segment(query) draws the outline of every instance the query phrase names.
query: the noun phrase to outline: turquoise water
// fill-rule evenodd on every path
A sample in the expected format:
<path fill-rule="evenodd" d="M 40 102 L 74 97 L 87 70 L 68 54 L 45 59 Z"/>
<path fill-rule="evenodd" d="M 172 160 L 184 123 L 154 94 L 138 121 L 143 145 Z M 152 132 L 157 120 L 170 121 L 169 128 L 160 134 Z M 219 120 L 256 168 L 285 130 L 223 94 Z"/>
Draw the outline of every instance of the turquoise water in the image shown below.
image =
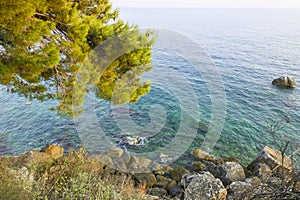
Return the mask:
<path fill-rule="evenodd" d="M 121 18 L 145 28 L 158 28 L 169 29 L 185 35 L 197 43 L 205 50 L 221 73 L 226 93 L 226 118 L 221 137 L 212 151 L 217 155 L 238 157 L 245 163 L 250 162 L 264 145 L 274 145 L 268 133 L 267 123 L 272 119 L 281 119 L 287 116 L 292 120 L 284 129 L 287 136 L 293 139 L 294 143 L 300 144 L 300 84 L 294 89 L 282 89 L 271 85 L 272 80 L 282 75 L 291 75 L 300 80 L 300 10 L 258 9 L 141 9 L 121 9 Z M 43 102 L 33 101 L 31 106 L 23 105 L 27 100 L 14 94 L 8 94 L 4 89 L 0 89 L 0 131 L 7 134 L 7 148 L 11 149 L 14 154 L 18 154 L 28 149 L 39 148 L 48 143 L 59 143 L 66 133 L 68 138 L 63 143 L 65 147 L 80 147 L 81 141 L 72 120 L 59 115 L 48 109 L 57 102 Z M 178 129 L 181 113 L 178 101 L 172 93 L 161 89 L 159 83 L 153 83 L 151 92 L 141 99 L 139 103 L 129 106 L 132 110 L 131 116 L 138 125 L 150 121 L 148 112 L 152 104 L 161 104 L 167 111 L 166 123 L 162 130 L 154 137 L 149 138 L 149 142 L 143 150 L 150 151 L 169 142 Z M 199 120 L 208 124 L 211 118 L 211 100 L 207 87 L 200 74 L 193 70 L 187 61 L 181 58 L 173 56 L 154 48 L 153 59 L 153 65 L 160 69 L 171 68 L 178 71 L 189 80 L 191 86 L 196 92 L 200 109 Z M 116 144 L 122 131 L 113 121 L 109 113 L 111 109 L 109 103 L 98 99 L 96 107 L 99 124 Z M 205 136 L 204 130 L 199 130 L 192 147 L 200 145 Z M 187 93 L 186 98 L 190 98 Z"/>

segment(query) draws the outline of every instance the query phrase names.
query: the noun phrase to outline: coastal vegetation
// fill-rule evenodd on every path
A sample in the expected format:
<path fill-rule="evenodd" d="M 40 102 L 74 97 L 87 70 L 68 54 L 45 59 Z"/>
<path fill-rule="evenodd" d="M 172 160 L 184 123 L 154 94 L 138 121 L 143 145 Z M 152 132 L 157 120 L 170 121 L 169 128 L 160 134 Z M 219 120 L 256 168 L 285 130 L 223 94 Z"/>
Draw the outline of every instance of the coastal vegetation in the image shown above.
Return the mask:
<path fill-rule="evenodd" d="M 135 156 L 119 148 L 112 148 L 106 153 L 92 156 L 84 147 L 77 150 L 70 149 L 67 153 L 63 147 L 51 144 L 40 150 L 28 151 L 19 156 L 0 156 L 0 197 L 4 199 L 18 199 L 22 198 L 31 199 L 112 199 L 185 199 L 189 200 L 198 199 L 232 200 L 230 199 L 247 200 L 272 199 L 276 200 L 300 198 L 300 174 L 299 169 L 300 147 L 289 140 L 282 133 L 284 126 L 279 120 L 269 123 L 270 134 L 273 139 L 275 150 L 267 146 L 263 148 L 256 158 L 247 166 L 242 164 L 239 160 L 233 157 L 223 157 L 219 158 L 204 151 L 199 148 L 193 149 L 185 159 L 185 165 L 179 166 L 175 164 L 167 165 L 164 160 L 171 160 L 170 156 L 163 154 L 156 160 Z M 0 147 L 2 143 L 6 140 L 0 140 Z"/>
<path fill-rule="evenodd" d="M 276 200 L 289 199 L 300 199 L 300 174 L 291 159 L 291 155 L 283 155 L 278 151 L 266 146 L 253 161 L 247 167 L 240 164 L 236 158 L 218 158 L 200 149 L 194 149 L 191 153 L 187 166 L 173 167 L 144 158 L 132 156 L 121 149 L 112 148 L 107 154 L 92 156 L 83 148 L 76 150 L 69 150 L 68 154 L 63 154 L 63 147 L 51 145 L 40 151 L 28 151 L 19 156 L 0 156 L 0 199 L 102 199 L 185 199 L 190 200 L 199 199 L 220 200 L 231 199 L 244 200 L 272 199 Z M 125 171 L 135 168 L 143 171 Z M 299 156 L 297 149 L 292 156 Z M 165 159 L 168 155 L 162 155 Z"/>
<path fill-rule="evenodd" d="M 84 149 L 80 149 L 76 151 L 70 151 L 69 154 L 64 156 L 59 159 L 55 159 L 47 154 L 33 151 L 24 153 L 21 157 L 2 157 L 0 163 L 0 199 L 14 200 L 15 199 L 102 199 L 142 199 L 145 194 L 145 188 L 141 185 L 135 187 L 131 176 L 122 173 L 118 173 L 114 170 L 105 167 L 98 159 L 90 157 Z"/>
<path fill-rule="evenodd" d="M 234 199 L 300 199 L 299 145 L 279 133 L 283 127 L 276 121 L 268 125 L 274 143 L 273 148 L 267 146 L 263 148 L 257 157 L 247 166 L 234 157 L 217 157 L 201 150 L 199 141 L 208 129 L 208 125 L 197 122 L 197 127 L 203 135 L 198 134 L 197 140 L 187 151 L 183 162 L 176 163 L 170 155 L 160 154 L 157 160 L 131 155 L 126 149 L 112 148 L 105 154 L 92 155 L 83 147 L 76 150 L 71 149 L 65 150 L 62 144 L 55 145 L 51 144 L 42 149 L 27 151 L 18 156 L 11 156 L 6 134 L 0 132 L 0 153 L 6 154 L 0 157 L 0 199 L 141 199 L 184 199 L 188 200 L 201 199 L 229 200 Z M 0 84 L 6 86 L 8 92 L 17 93 L 29 99 L 37 99 L 41 101 L 58 100 L 57 112 L 74 117 L 81 112 L 74 113 L 74 106 L 80 107 L 88 92 L 94 92 L 96 96 L 116 104 L 121 104 L 137 102 L 141 96 L 150 91 L 150 83 L 142 80 L 141 75 L 151 69 L 151 49 L 154 42 L 154 33 L 150 31 L 142 33 L 137 27 L 128 24 L 118 18 L 118 10 L 114 10 L 110 2 L 106 0 L 56 0 L 52 1 L 41 0 L 0 1 Z M 275 81 L 276 86 L 293 87 L 297 81 L 282 77 Z M 135 146 L 141 138 L 130 134 L 123 141 L 124 145 Z M 107 62 L 106 58 L 119 51 L 123 53 L 112 62 Z M 130 52 L 122 51 L 124 45 L 130 47 Z M 171 165 L 167 165 L 166 161 L 174 161 Z M 287 124 L 292 120 L 286 118 Z"/>

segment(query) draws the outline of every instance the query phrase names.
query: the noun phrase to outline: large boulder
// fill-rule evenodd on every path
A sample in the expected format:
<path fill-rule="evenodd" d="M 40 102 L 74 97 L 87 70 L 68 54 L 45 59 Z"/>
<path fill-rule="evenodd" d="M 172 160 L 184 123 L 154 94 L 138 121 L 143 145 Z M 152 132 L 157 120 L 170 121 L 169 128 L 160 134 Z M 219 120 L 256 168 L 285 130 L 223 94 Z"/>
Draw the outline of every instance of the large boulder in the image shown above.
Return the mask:
<path fill-rule="evenodd" d="M 238 181 L 232 183 L 226 187 L 228 193 L 227 200 L 244 199 L 248 199 L 247 196 L 251 187 L 251 184 L 246 182 Z"/>
<path fill-rule="evenodd" d="M 110 148 L 107 154 L 107 156 L 111 157 L 112 159 L 117 158 L 119 158 L 123 155 L 124 151 L 122 149 L 118 148 Z"/>
<path fill-rule="evenodd" d="M 112 168 L 114 167 L 113 162 L 111 157 L 105 154 L 100 154 L 96 156 L 96 160 L 97 159 L 103 164 L 111 168 Z"/>
<path fill-rule="evenodd" d="M 185 188 L 184 200 L 193 200 L 197 199 L 206 200 L 225 200 L 227 195 L 227 191 L 220 180 L 219 179 L 214 177 L 211 173 L 207 172 L 200 172 L 202 173 L 191 175 L 184 175 L 181 181 L 181 185 Z"/>
<path fill-rule="evenodd" d="M 296 83 L 296 78 L 291 76 L 282 76 L 278 78 L 273 80 L 272 83 L 274 85 L 276 85 L 282 87 L 294 87 Z"/>
<path fill-rule="evenodd" d="M 241 199 L 246 200 L 253 199 L 254 196 L 257 191 L 258 193 L 258 187 L 261 183 L 260 179 L 257 177 L 252 177 L 242 181 L 237 181 L 232 183 L 226 187 L 228 193 L 227 198 L 227 200 L 232 200 Z"/>
<path fill-rule="evenodd" d="M 253 176 L 256 176 L 262 179 L 263 179 L 267 178 L 271 176 L 272 172 L 270 168 L 267 164 L 258 162 L 255 167 L 252 173 Z"/>
<path fill-rule="evenodd" d="M 64 154 L 64 149 L 63 147 L 52 144 L 50 145 L 45 149 L 45 153 L 49 155 L 55 159 L 62 157 Z"/>
<path fill-rule="evenodd" d="M 150 172 L 146 173 L 140 173 L 134 174 L 134 177 L 136 181 L 137 185 L 144 185 L 148 188 L 151 188 L 156 182 L 156 178 L 154 174 Z"/>
<path fill-rule="evenodd" d="M 130 154 L 127 153 L 122 150 L 123 149 L 117 148 L 112 148 L 105 154 L 100 154 L 95 157 L 102 163 L 109 167 L 117 170 L 121 172 L 126 172 L 127 170 L 127 168 L 131 158 Z"/>
<path fill-rule="evenodd" d="M 286 157 L 285 156 L 282 160 L 282 156 L 280 152 L 271 148 L 267 146 L 260 152 L 260 153 L 256 159 L 247 167 L 250 171 L 255 171 L 255 169 L 259 166 L 256 166 L 260 163 L 264 163 L 269 166 L 271 170 L 277 169 L 283 167 L 284 170 L 288 172 L 292 172 L 293 171 L 293 167 L 292 160 Z"/>
<path fill-rule="evenodd" d="M 220 178 L 224 185 L 228 185 L 236 181 L 241 181 L 245 179 L 245 175 L 243 167 L 238 163 L 236 162 L 225 162 L 224 164 L 216 166 L 212 171 L 213 175 L 218 178 Z"/>

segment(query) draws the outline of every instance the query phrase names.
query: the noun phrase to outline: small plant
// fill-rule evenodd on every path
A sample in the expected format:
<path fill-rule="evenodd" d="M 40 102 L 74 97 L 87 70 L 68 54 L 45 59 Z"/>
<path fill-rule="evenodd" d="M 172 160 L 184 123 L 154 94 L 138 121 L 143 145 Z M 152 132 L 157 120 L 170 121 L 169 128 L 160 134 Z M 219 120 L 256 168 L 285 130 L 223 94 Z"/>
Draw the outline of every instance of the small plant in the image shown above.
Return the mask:
<path fill-rule="evenodd" d="M 299 164 L 300 160 L 300 145 L 294 144 L 291 139 L 287 138 L 283 131 L 286 125 L 279 121 L 274 121 L 270 123 L 269 122 L 268 126 L 271 136 L 274 142 L 275 146 L 281 154 L 281 164 L 277 166 L 272 170 L 271 174 L 264 179 L 262 184 L 254 188 L 251 188 L 252 197 L 246 199 L 261 199 L 282 200 L 286 199 L 291 200 L 300 200 L 300 173 L 299 168 L 294 167 L 292 173 L 283 167 L 286 159 L 290 159 L 294 161 L 293 166 L 295 166 L 295 163 Z M 285 120 L 286 123 L 290 123 L 292 121 L 286 117 Z"/>

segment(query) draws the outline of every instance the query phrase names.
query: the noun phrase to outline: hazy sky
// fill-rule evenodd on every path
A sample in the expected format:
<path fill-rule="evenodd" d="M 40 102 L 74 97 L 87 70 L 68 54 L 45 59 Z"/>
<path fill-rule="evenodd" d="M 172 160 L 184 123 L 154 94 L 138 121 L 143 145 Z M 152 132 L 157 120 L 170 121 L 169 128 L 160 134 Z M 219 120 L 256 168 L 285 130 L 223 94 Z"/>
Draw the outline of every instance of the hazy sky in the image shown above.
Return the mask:
<path fill-rule="evenodd" d="M 234 7 L 267 8 L 300 8 L 300 0 L 112 0 L 114 7 L 190 7 L 194 8 L 195 7 L 217 7 L 215 8 Z"/>

